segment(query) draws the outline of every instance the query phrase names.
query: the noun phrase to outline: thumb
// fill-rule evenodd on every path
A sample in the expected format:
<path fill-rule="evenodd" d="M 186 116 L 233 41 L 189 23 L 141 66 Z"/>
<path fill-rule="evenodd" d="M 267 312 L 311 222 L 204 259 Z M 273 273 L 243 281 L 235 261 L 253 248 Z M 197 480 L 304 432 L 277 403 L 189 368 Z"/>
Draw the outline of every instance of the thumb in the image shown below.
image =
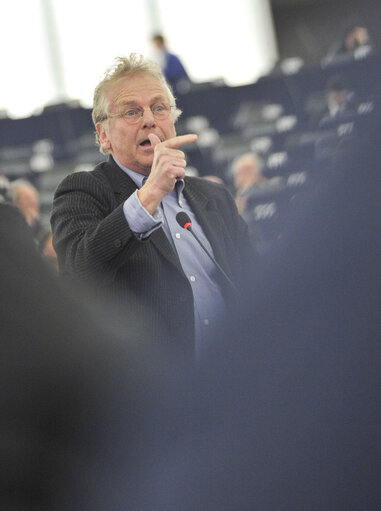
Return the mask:
<path fill-rule="evenodd" d="M 153 133 L 152 133 L 148 135 L 148 137 L 150 141 L 153 148 L 155 148 L 161 141 L 157 135 Z"/>

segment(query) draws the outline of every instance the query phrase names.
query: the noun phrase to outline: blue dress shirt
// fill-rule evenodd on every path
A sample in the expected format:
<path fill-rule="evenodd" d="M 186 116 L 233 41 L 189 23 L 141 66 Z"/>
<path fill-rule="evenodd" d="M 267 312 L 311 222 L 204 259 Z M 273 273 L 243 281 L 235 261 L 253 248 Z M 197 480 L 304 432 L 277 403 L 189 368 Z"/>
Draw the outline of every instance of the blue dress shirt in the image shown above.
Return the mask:
<path fill-rule="evenodd" d="M 178 256 L 185 274 L 189 280 L 192 288 L 194 301 L 196 354 L 200 355 L 208 346 L 211 340 L 216 338 L 221 327 L 222 320 L 226 315 L 226 305 L 217 282 L 217 269 L 210 259 L 194 238 L 191 233 L 181 228 L 176 220 L 177 213 L 183 211 L 187 213 L 191 219 L 195 232 L 212 255 L 212 248 L 183 193 L 184 187 L 184 180 L 178 180 L 172 193 L 166 195 L 157 209 L 151 216 L 142 205 L 136 190 L 125 202 L 123 208 L 126 219 L 131 229 L 139 239 L 143 239 L 147 237 L 155 230 L 162 227 Z M 139 189 L 146 180 L 146 176 L 127 168 L 115 160 L 119 166 L 135 183 Z"/>

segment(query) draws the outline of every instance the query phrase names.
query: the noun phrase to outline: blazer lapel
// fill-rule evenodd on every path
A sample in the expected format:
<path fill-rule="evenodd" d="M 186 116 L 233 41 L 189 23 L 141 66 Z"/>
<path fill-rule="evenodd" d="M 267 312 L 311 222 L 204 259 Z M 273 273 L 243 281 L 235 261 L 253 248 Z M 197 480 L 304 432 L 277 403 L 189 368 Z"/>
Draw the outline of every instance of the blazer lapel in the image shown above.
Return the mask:
<path fill-rule="evenodd" d="M 151 242 L 153 243 L 162 255 L 165 258 L 172 264 L 176 267 L 176 269 L 183 273 L 183 269 L 179 258 L 177 254 L 173 248 L 164 231 L 161 227 L 152 233 L 150 237 Z"/>
<path fill-rule="evenodd" d="M 184 194 L 190 205 L 212 247 L 215 258 L 229 276 L 231 276 L 231 273 L 223 241 L 224 241 L 224 234 L 221 223 L 220 214 L 217 210 L 214 201 L 210 199 L 200 191 L 198 187 L 194 186 L 194 182 L 190 181 L 185 178 Z"/>
<path fill-rule="evenodd" d="M 116 201 L 118 205 L 123 202 L 131 195 L 132 195 L 137 188 L 137 186 L 134 182 L 115 162 L 111 156 L 106 164 L 104 172 L 105 175 L 110 184 L 115 196 Z"/>

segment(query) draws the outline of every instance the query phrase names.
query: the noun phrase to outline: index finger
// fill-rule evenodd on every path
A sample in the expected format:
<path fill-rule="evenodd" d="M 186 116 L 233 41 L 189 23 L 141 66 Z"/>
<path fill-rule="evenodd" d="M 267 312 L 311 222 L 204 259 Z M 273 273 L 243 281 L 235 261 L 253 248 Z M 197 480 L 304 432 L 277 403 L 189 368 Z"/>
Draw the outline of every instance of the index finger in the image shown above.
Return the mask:
<path fill-rule="evenodd" d="M 194 143 L 197 139 L 199 137 L 195 134 L 185 134 L 187 135 L 182 135 L 171 138 L 164 141 L 163 144 L 167 147 L 171 148 L 176 149 L 183 145 Z"/>

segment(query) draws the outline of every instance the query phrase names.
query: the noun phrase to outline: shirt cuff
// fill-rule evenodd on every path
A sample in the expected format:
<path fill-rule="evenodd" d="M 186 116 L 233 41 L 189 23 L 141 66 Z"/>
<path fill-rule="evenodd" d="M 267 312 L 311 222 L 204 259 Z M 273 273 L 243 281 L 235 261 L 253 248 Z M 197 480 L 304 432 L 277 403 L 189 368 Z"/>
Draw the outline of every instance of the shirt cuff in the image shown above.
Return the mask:
<path fill-rule="evenodd" d="M 139 239 L 143 239 L 149 237 L 152 232 L 161 227 L 163 220 L 162 214 L 158 208 L 152 215 L 148 213 L 141 203 L 136 190 L 124 203 L 123 208 L 124 214 L 130 228 Z"/>

